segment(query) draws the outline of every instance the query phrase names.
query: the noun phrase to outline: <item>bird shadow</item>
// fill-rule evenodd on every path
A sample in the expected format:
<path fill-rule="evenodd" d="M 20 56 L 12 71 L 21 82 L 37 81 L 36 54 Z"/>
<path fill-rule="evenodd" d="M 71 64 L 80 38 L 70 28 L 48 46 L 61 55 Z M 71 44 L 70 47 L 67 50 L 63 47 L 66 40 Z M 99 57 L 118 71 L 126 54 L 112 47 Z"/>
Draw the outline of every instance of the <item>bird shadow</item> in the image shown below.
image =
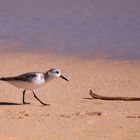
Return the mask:
<path fill-rule="evenodd" d="M 20 103 L 8 102 L 0 102 L 0 106 L 9 106 L 20 105 L 24 105 Z"/>

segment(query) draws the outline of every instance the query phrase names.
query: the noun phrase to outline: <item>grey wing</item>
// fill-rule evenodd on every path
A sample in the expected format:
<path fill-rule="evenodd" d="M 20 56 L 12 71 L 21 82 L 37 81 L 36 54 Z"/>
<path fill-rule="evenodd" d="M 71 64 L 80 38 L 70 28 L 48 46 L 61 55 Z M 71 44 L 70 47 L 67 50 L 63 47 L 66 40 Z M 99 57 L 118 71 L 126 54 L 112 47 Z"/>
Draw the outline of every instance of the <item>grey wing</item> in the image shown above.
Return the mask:
<path fill-rule="evenodd" d="M 31 81 L 38 76 L 37 75 L 35 72 L 30 72 L 32 73 L 27 73 L 17 76 L 14 78 L 15 80 L 28 81 L 30 82 Z"/>
<path fill-rule="evenodd" d="M 4 77 L 0 78 L 0 80 L 7 81 L 19 80 L 20 81 L 29 81 L 29 82 L 33 80 L 33 79 L 37 77 L 36 73 L 34 72 L 30 72 L 32 73 L 27 73 L 23 74 L 13 77 Z"/>

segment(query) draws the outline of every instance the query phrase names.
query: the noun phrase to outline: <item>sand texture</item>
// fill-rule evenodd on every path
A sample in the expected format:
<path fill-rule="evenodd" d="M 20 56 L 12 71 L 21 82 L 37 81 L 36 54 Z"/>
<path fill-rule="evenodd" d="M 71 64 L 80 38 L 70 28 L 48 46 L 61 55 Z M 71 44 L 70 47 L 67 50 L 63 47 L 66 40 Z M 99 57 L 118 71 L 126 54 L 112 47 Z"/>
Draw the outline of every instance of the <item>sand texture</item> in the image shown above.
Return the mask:
<path fill-rule="evenodd" d="M 59 68 L 62 72 L 69 80 L 69 82 L 59 79 L 55 79 L 36 91 L 37 96 L 44 102 L 51 104 L 51 106 L 42 106 L 33 96 L 31 92 L 26 93 L 26 101 L 32 103 L 29 105 L 22 105 L 22 89 L 18 89 L 10 84 L 4 82 L 0 82 L 0 139 L 7 140 L 80 140 L 136 140 L 140 139 L 140 101 L 112 101 L 90 100 L 89 90 L 92 89 L 97 94 L 104 96 L 125 96 L 140 97 L 140 61 L 122 61 L 98 59 L 86 59 L 56 56 L 52 57 L 44 54 L 40 55 L 34 54 L 26 54 L 0 54 L 0 76 L 12 76 L 31 71 L 45 71 L 51 68 Z"/>

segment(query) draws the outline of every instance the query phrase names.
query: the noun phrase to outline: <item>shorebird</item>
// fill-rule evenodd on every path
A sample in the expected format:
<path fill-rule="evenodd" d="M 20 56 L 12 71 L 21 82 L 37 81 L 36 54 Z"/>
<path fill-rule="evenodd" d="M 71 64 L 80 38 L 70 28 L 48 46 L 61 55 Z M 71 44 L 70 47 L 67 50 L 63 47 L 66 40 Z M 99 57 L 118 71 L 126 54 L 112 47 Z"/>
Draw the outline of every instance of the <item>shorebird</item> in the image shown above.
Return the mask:
<path fill-rule="evenodd" d="M 59 78 L 59 77 L 67 81 L 69 80 L 62 75 L 60 70 L 58 69 L 51 69 L 45 72 L 30 72 L 22 74 L 17 76 L 11 77 L 1 77 L 0 80 L 7 82 L 17 87 L 18 88 L 24 89 L 23 90 L 23 94 L 22 103 L 25 104 L 31 104 L 26 102 L 25 101 L 25 92 L 28 91 L 32 91 L 32 92 L 34 96 L 41 104 L 46 105 L 50 105 L 45 103 L 44 103 L 36 96 L 35 91 L 35 90 L 39 88 L 50 80 L 55 78 Z"/>

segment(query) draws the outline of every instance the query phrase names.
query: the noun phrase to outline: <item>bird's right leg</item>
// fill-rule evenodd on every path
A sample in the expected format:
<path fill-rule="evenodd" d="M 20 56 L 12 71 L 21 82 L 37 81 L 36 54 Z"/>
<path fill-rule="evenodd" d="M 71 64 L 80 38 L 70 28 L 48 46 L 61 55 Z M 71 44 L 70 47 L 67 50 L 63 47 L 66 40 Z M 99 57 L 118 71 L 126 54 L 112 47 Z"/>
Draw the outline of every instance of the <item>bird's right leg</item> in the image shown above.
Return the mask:
<path fill-rule="evenodd" d="M 50 104 L 43 103 L 36 95 L 34 91 L 32 91 L 35 98 L 43 105 L 50 106 Z"/>
<path fill-rule="evenodd" d="M 26 90 L 24 90 L 23 93 L 23 99 L 22 100 L 23 104 L 29 104 L 31 103 L 25 102 L 25 94 Z"/>

